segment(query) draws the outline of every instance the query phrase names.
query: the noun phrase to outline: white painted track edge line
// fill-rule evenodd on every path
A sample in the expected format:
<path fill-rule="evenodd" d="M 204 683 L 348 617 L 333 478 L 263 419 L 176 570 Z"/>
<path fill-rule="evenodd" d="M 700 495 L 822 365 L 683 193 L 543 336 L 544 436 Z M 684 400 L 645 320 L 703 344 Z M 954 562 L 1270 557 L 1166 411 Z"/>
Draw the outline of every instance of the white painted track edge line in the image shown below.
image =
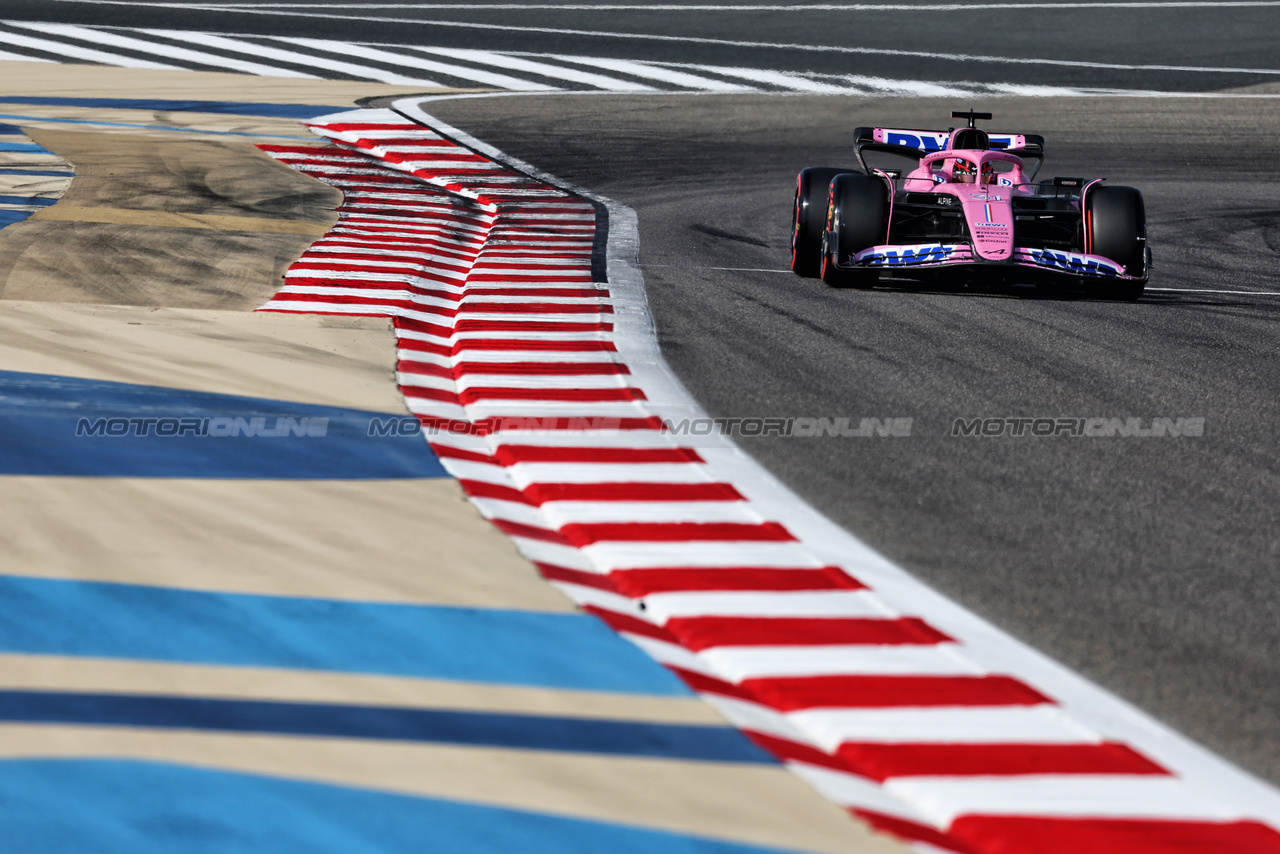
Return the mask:
<path fill-rule="evenodd" d="M 1085 725 L 1126 741 L 1183 778 L 1212 782 L 1215 790 L 1243 816 L 1280 824 L 1280 790 L 1235 766 L 1148 715 L 954 603 L 879 554 L 815 510 L 725 438 L 723 447 L 707 457 L 714 470 L 719 464 L 733 473 L 732 481 L 766 518 L 778 519 L 816 556 L 846 568 L 883 596 L 889 604 L 912 602 L 911 612 L 926 615 L 937 628 L 961 640 L 977 662 L 1022 679 L 1059 700 L 1062 708 Z M 663 403 L 679 402 L 684 412 L 706 413 L 668 367 L 659 349 L 639 267 L 638 221 L 634 210 L 580 187 L 574 186 L 481 141 L 427 113 L 422 105 L 461 96 L 442 95 L 394 102 L 394 110 L 519 171 L 603 205 L 609 213 L 608 278 L 615 302 L 615 339 L 620 357 L 649 391 L 652 407 L 660 415 Z"/>

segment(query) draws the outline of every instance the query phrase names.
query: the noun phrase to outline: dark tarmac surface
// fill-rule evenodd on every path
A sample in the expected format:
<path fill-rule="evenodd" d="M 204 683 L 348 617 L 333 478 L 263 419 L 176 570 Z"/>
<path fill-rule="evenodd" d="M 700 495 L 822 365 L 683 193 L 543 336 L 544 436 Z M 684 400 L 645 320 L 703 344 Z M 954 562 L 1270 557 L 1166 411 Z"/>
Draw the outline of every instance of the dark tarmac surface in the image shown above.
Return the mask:
<path fill-rule="evenodd" d="M 1280 119 L 1247 100 L 992 100 L 993 129 L 1044 133 L 1048 142 L 1045 174 L 1100 175 L 1144 190 L 1157 267 L 1151 290 L 1138 304 L 1106 302 L 1071 292 L 888 287 L 869 292 L 838 290 L 786 273 L 793 174 L 804 165 L 848 163 L 848 129 L 861 124 L 946 128 L 950 102 L 791 97 L 660 97 L 559 96 L 438 101 L 433 114 L 523 160 L 636 208 L 641 229 L 641 260 L 664 354 L 691 392 L 716 417 L 912 417 L 910 438 L 742 438 L 741 445 L 816 507 L 945 594 L 1255 773 L 1280 782 L 1280 463 L 1280 374 L 1274 352 L 1280 313 L 1280 164 L 1273 155 Z M 952 437 L 958 417 L 1205 418 L 1202 437 Z M 1249 291 L 1258 295 L 1197 293 L 1202 289 Z"/>

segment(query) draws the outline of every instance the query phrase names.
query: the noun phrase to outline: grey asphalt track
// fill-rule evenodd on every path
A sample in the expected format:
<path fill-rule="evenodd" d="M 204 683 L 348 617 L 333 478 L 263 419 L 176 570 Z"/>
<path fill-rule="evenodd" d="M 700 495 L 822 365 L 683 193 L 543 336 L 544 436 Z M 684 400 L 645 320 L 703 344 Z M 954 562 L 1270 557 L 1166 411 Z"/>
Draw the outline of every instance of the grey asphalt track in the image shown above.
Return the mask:
<path fill-rule="evenodd" d="M 869 292 L 838 290 L 786 273 L 793 174 L 805 165 L 849 163 L 849 130 L 860 123 L 945 128 L 951 102 L 748 96 L 619 97 L 582 95 L 438 101 L 432 113 L 523 160 L 636 208 L 641 229 L 641 260 L 664 354 L 694 396 L 717 417 L 912 417 L 908 438 L 743 438 L 741 445 L 813 505 L 947 595 L 1253 772 L 1280 782 L 1280 463 L 1280 375 L 1275 354 L 1280 316 L 1280 165 L 1273 153 L 1280 121 L 1271 105 L 1239 100 L 996 100 L 978 106 L 998 115 L 991 127 L 1044 133 L 1049 161 L 1044 174 L 1100 175 L 1144 190 L 1157 266 L 1151 292 L 1138 304 L 1105 302 L 1074 293 L 1026 289 L 884 288 Z M 1200 438 L 952 437 L 957 417 L 1204 417 Z M 1214 295 L 1192 288 L 1258 292 Z"/>

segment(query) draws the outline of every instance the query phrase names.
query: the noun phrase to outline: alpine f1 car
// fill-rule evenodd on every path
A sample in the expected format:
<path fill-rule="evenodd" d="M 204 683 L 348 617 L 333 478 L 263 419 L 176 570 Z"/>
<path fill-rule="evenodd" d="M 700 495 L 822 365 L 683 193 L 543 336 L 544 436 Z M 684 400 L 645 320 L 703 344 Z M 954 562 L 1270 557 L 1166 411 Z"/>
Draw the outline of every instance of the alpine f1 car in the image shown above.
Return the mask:
<path fill-rule="evenodd" d="M 1044 137 L 1032 134 L 990 134 L 974 125 L 976 120 L 990 120 L 990 113 L 954 112 L 951 117 L 969 120 L 966 127 L 944 131 L 859 127 L 854 132 L 854 149 L 861 170 L 809 167 L 799 173 L 794 208 L 791 270 L 803 277 L 820 277 L 830 285 L 870 288 L 883 276 L 918 279 L 953 274 L 1010 281 L 1074 280 L 1111 299 L 1137 300 L 1148 282 L 1152 256 L 1146 242 L 1144 199 L 1137 188 L 1105 185 L 1102 179 L 1059 177 L 1034 183 L 1043 159 Z M 868 167 L 864 154 L 873 152 L 904 157 L 918 165 L 909 171 Z"/>

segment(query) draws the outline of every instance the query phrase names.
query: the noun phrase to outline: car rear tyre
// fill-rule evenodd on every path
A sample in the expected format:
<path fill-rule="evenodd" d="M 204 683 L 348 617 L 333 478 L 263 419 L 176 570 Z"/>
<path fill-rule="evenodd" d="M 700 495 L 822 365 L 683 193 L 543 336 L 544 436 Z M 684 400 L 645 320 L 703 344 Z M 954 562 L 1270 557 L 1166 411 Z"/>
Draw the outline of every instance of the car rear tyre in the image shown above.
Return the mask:
<path fill-rule="evenodd" d="M 849 174 L 849 170 L 829 167 L 811 167 L 801 171 L 798 176 L 793 209 L 791 270 L 796 274 L 806 278 L 814 278 L 820 275 L 822 264 L 822 241 L 825 228 L 830 182 L 838 175 Z"/>
<path fill-rule="evenodd" d="M 829 285 L 843 287 L 870 288 L 878 282 L 878 273 L 875 269 L 843 270 L 836 267 L 837 256 L 847 263 L 856 253 L 884 241 L 887 206 L 886 186 L 880 179 L 858 173 L 839 175 L 831 183 L 828 205 L 826 230 L 823 235 L 821 278 Z"/>
<path fill-rule="evenodd" d="M 1133 187 L 1103 186 L 1095 189 L 1088 195 L 1086 205 L 1087 251 L 1122 264 L 1128 275 L 1140 278 L 1109 283 L 1105 287 L 1105 295 L 1112 299 L 1133 301 L 1141 297 L 1148 281 L 1150 255 L 1146 242 L 1144 197 Z"/>

